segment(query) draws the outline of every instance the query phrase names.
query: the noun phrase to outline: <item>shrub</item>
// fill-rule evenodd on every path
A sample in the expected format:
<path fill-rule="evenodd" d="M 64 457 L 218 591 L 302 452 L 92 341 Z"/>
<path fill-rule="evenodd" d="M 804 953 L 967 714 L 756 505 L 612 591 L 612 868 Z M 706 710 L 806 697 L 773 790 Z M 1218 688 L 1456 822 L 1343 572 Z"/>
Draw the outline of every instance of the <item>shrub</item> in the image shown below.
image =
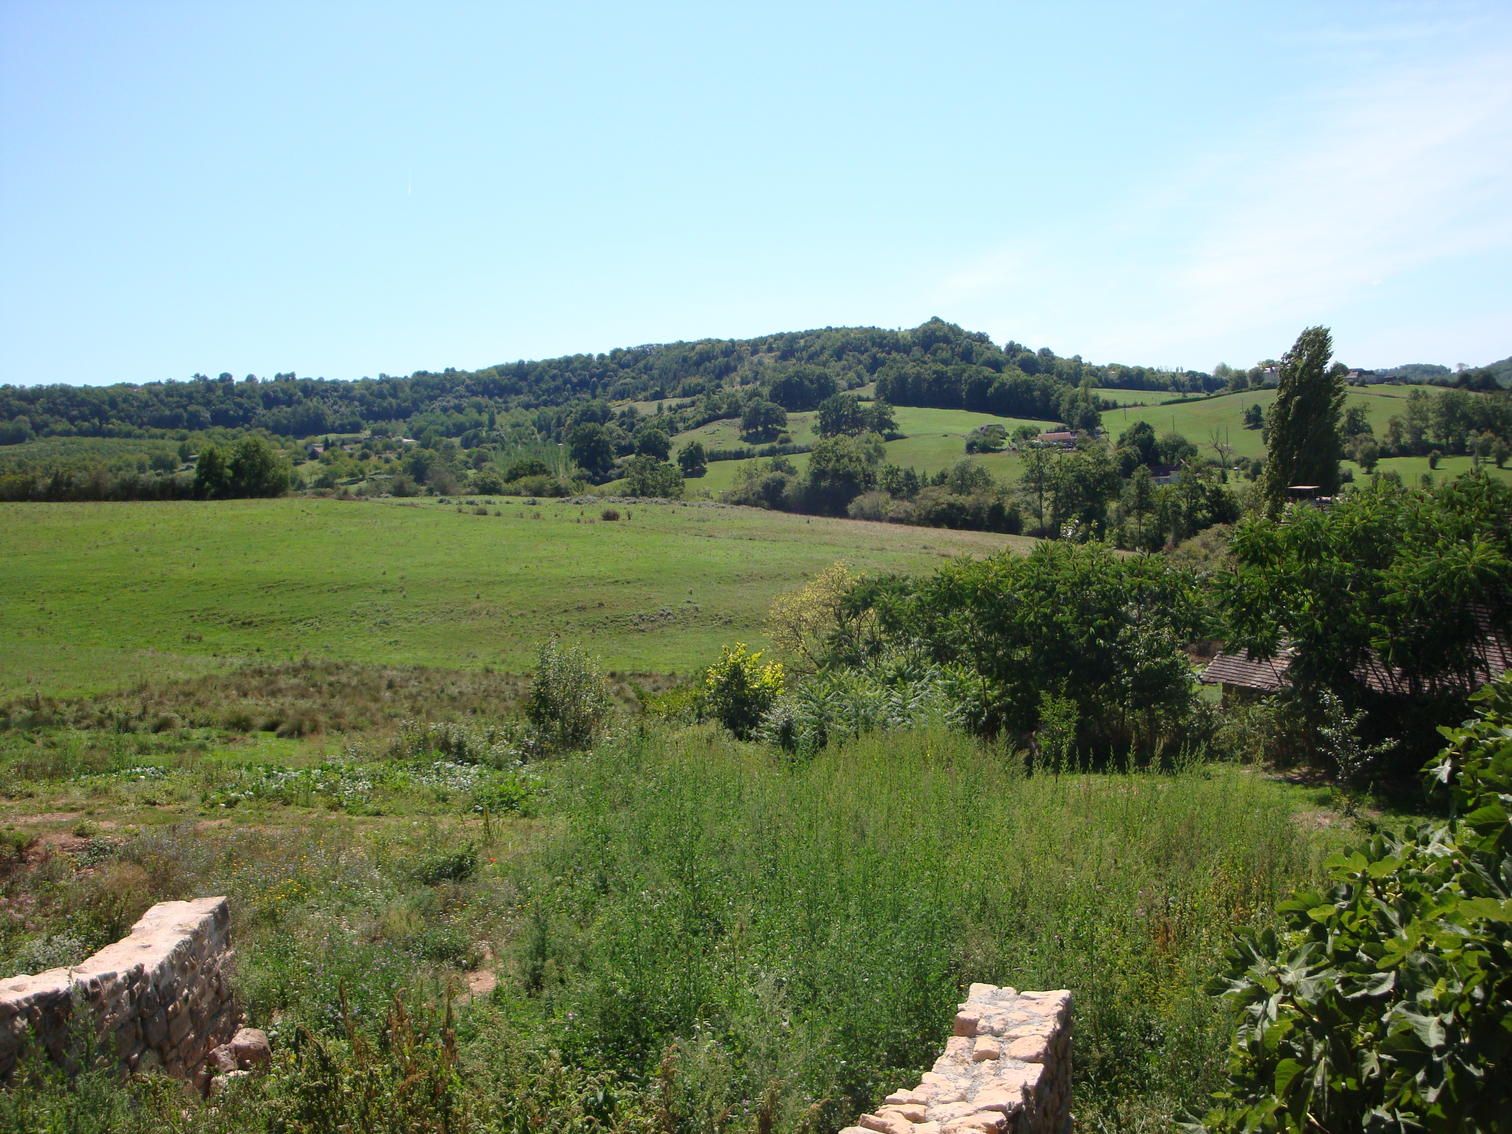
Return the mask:
<path fill-rule="evenodd" d="M 853 739 L 874 731 L 955 724 L 955 715 L 947 691 L 944 673 L 939 667 L 894 655 L 860 669 L 834 669 L 821 672 L 779 698 L 763 720 L 762 735 L 790 754 L 809 757 L 831 743 Z"/>
<path fill-rule="evenodd" d="M 470 843 L 458 851 L 438 851 L 422 857 L 411 867 L 410 878 L 424 885 L 439 885 L 444 882 L 460 882 L 471 878 L 477 872 L 478 858 L 475 846 Z"/>
<path fill-rule="evenodd" d="M 620 514 L 617 509 L 611 508 L 605 508 L 601 513 L 601 520 L 608 522 L 614 522 L 620 520 Z"/>
<path fill-rule="evenodd" d="M 607 722 L 611 703 L 603 677 L 594 663 L 578 648 L 560 646 L 554 639 L 542 645 L 537 668 L 526 704 L 526 714 L 535 731 L 537 741 L 547 752 L 587 749 L 602 732 Z"/>
<path fill-rule="evenodd" d="M 734 647 L 725 646 L 720 660 L 708 668 L 706 675 L 704 698 L 706 713 L 718 721 L 739 739 L 749 739 L 783 690 L 784 674 L 781 663 L 760 664 L 761 653 L 748 653 L 744 643 L 736 643 Z"/>
<path fill-rule="evenodd" d="M 1398 834 L 1377 834 L 1364 849 L 1329 860 L 1332 885 L 1326 892 L 1302 891 L 1279 906 L 1282 927 L 1240 937 L 1231 955 L 1230 975 L 1210 988 L 1244 1005 L 1245 1015 L 1234 1044 L 1228 1087 L 1216 1095 L 1204 1129 L 1224 1131 L 1491 1131 L 1512 1111 L 1512 1038 L 1505 1025 L 1512 996 L 1512 889 L 1508 867 L 1512 838 L 1507 801 L 1512 790 L 1512 679 L 1505 678 L 1479 696 L 1486 703 L 1480 718 L 1450 735 L 1450 743 L 1427 770 L 1430 780 L 1447 785 L 1453 798 L 1450 820 Z"/>

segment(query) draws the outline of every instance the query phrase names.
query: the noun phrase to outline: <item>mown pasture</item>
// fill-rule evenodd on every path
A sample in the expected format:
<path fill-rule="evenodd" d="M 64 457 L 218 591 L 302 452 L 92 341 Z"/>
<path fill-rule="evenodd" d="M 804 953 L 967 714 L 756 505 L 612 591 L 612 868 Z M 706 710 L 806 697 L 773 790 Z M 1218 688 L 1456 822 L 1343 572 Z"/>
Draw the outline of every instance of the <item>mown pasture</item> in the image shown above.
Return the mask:
<path fill-rule="evenodd" d="M 893 407 L 893 413 L 902 437 L 885 443 L 884 462 L 913 468 L 923 475 L 943 471 L 968 456 L 964 447 L 969 433 L 983 425 L 998 424 L 1011 431 L 1024 424 L 1041 431 L 1055 427 L 1052 422 L 1019 418 L 1002 418 L 972 411 L 919 407 Z M 686 482 L 689 495 L 715 497 L 733 487 L 744 469 L 757 459 L 711 462 L 705 475 Z M 730 418 L 677 436 L 673 443 L 674 452 L 689 440 L 699 439 L 709 447 L 739 445 L 736 423 Z M 1002 484 L 1015 482 L 1021 470 L 1018 454 L 1007 451 L 972 455 Z M 793 435 L 794 442 L 813 444 L 813 414 L 792 414 L 788 419 L 799 424 Z M 786 457 L 800 472 L 805 468 L 808 455 L 800 453 Z"/>
<path fill-rule="evenodd" d="M 1244 413 L 1252 404 L 1267 408 L 1276 400 L 1275 388 L 1254 389 L 1191 401 L 1155 406 L 1128 406 L 1102 413 L 1103 426 L 1113 440 L 1137 422 L 1146 420 L 1160 433 L 1177 432 L 1198 446 L 1205 456 L 1214 456 L 1214 436 L 1230 447 L 1233 455 L 1254 458 L 1264 457 L 1265 451 L 1261 430 L 1244 428 Z M 1431 390 L 1435 387 L 1389 386 L 1347 387 L 1345 406 L 1364 406 L 1370 424 L 1378 436 L 1383 433 L 1392 416 L 1405 416 L 1407 399 L 1411 390 L 1419 388 Z"/>
<path fill-rule="evenodd" d="M 554 635 L 589 644 L 611 670 L 651 673 L 683 672 L 713 659 L 725 641 L 761 642 L 764 613 L 773 595 L 797 586 L 837 559 L 859 571 L 922 570 L 946 557 L 1028 545 L 1011 537 L 910 528 L 688 503 L 491 500 L 416 504 L 288 498 L 268 501 L 0 505 L 6 570 L 0 580 L 0 636 L 8 643 L 0 674 L 0 696 L 101 691 L 133 684 L 142 677 L 191 676 L 250 662 L 276 662 L 308 656 L 351 662 L 527 672 L 540 642 Z"/>
<path fill-rule="evenodd" d="M 1217 457 L 1216 440 L 1232 457 L 1263 458 L 1266 450 L 1261 430 L 1244 428 L 1244 411 L 1254 404 L 1266 409 L 1276 400 L 1274 387 L 1175 402 L 1181 395 L 1159 391 L 1098 390 L 1101 395 L 1117 395 L 1123 406 L 1102 412 L 1102 421 L 1110 442 L 1139 421 L 1148 421 L 1159 434 L 1177 432 L 1196 445 L 1205 458 Z M 942 471 L 967 456 L 964 442 L 971 431 L 985 424 L 1001 424 L 1011 432 L 1021 424 L 1050 430 L 1056 423 L 955 410 L 918 407 L 893 407 L 899 430 L 905 436 L 886 443 L 884 461 L 930 474 Z M 1377 436 L 1383 433 L 1391 416 L 1404 416 L 1407 398 L 1413 389 L 1436 391 L 1436 387 L 1390 386 L 1348 387 L 1345 406 L 1363 406 Z M 732 487 L 754 459 L 711 463 L 705 476 L 687 481 L 688 496 L 715 499 Z M 1022 474 L 1022 457 L 1007 448 L 1001 452 L 972 455 L 1001 484 L 1014 485 Z M 737 422 L 730 418 L 675 437 L 674 450 L 694 437 L 708 445 L 739 446 Z M 1425 458 L 1384 458 L 1379 470 L 1394 469 L 1413 485 L 1428 469 Z M 814 414 L 793 414 L 795 442 L 813 443 Z M 1473 467 L 1470 457 L 1445 457 L 1440 465 L 1439 477 L 1459 475 Z M 786 458 L 802 472 L 808 455 L 796 453 Z M 1490 474 L 1512 478 L 1512 470 L 1483 465 Z M 1350 461 L 1344 465 L 1359 478 L 1365 474 Z"/>

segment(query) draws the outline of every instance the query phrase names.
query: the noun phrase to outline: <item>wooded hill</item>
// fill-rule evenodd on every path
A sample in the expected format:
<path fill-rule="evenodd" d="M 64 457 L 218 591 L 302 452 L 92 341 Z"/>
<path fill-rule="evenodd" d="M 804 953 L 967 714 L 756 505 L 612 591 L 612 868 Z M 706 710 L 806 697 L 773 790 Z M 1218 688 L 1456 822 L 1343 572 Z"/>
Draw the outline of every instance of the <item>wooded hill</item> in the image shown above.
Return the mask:
<path fill-rule="evenodd" d="M 1032 416 L 1057 417 L 1064 393 L 1083 385 L 1202 393 L 1224 384 L 1205 373 L 1113 364 L 1099 365 L 1010 342 L 999 348 L 985 335 L 934 318 L 911 330 L 828 328 L 743 339 L 648 345 L 539 361 L 517 361 L 473 371 L 450 370 L 344 381 L 279 374 L 270 379 L 196 376 L 191 380 L 90 387 L 58 385 L 0 387 L 0 443 L 25 441 L 34 436 L 134 436 L 145 430 L 259 429 L 288 438 L 355 432 L 376 426 L 416 435 L 431 427 L 452 438 L 491 424 L 490 416 L 509 411 L 550 411 L 584 400 L 684 400 L 730 392 L 764 396 L 787 410 L 813 409 L 828 395 L 876 381 L 880 392 L 900 404 L 992 409 L 1000 414 L 1036 408 Z M 537 424 L 552 433 L 565 415 L 545 412 Z"/>

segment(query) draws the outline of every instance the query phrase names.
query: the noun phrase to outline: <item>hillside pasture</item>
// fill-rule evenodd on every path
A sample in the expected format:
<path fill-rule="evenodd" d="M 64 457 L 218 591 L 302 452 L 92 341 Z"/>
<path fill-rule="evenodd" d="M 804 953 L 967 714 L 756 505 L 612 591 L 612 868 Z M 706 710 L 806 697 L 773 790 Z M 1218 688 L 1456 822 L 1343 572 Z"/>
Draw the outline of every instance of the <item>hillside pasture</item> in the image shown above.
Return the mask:
<path fill-rule="evenodd" d="M 1184 392 L 1167 390 L 1145 390 L 1109 387 L 1090 387 L 1093 395 L 1105 401 L 1111 401 L 1120 406 L 1157 405 L 1173 400 L 1189 396 Z"/>
<path fill-rule="evenodd" d="M 1011 537 L 919 529 L 698 504 L 643 501 L 614 505 L 621 518 L 605 522 L 600 502 L 494 500 L 455 505 L 289 498 L 210 503 L 0 505 L 6 568 L 0 580 L 0 637 L 8 644 L 0 671 L 0 698 L 110 690 L 150 677 L 191 677 L 252 662 L 287 661 L 309 655 L 347 662 L 523 672 L 532 668 L 539 643 L 555 634 L 583 644 L 614 670 L 650 673 L 682 672 L 716 656 L 722 643 L 739 639 L 760 645 L 764 614 L 774 594 L 795 588 L 837 559 L 860 571 L 919 571 L 953 556 L 1029 545 Z"/>
<path fill-rule="evenodd" d="M 1189 402 L 1156 406 L 1128 406 L 1102 413 L 1103 425 L 1113 440 L 1138 421 L 1147 421 L 1161 434 L 1174 431 L 1196 444 L 1205 456 L 1213 456 L 1212 439 L 1215 431 L 1231 446 L 1234 455 L 1253 458 L 1264 457 L 1265 448 L 1260 429 L 1244 429 L 1243 421 L 1245 410 L 1256 403 L 1266 410 L 1275 400 L 1276 388 L 1248 390 Z M 1368 421 L 1378 436 L 1383 433 L 1390 418 L 1405 415 L 1407 397 L 1413 389 L 1436 389 L 1432 387 L 1393 386 L 1351 387 L 1346 390 L 1346 408 L 1357 405 L 1365 407 Z"/>
<path fill-rule="evenodd" d="M 1021 418 L 1006 418 L 971 411 L 920 407 L 892 407 L 901 438 L 886 443 L 884 461 L 930 474 L 947 469 L 966 456 L 965 442 L 970 432 L 984 425 L 1000 424 L 1010 432 L 1024 424 L 1041 431 L 1055 427 L 1053 422 Z M 687 481 L 688 495 L 716 497 L 733 486 L 751 460 L 712 462 L 705 476 Z M 1006 452 L 973 455 L 1004 485 L 1015 482 L 1022 463 L 1016 454 Z M 708 447 L 722 447 L 726 442 L 708 440 L 733 436 L 734 419 L 726 419 L 677 436 L 673 450 L 697 436 Z M 791 414 L 789 419 L 794 441 L 811 445 L 817 438 L 812 431 L 816 414 Z M 801 472 L 807 466 L 807 454 L 794 454 L 787 457 Z"/>

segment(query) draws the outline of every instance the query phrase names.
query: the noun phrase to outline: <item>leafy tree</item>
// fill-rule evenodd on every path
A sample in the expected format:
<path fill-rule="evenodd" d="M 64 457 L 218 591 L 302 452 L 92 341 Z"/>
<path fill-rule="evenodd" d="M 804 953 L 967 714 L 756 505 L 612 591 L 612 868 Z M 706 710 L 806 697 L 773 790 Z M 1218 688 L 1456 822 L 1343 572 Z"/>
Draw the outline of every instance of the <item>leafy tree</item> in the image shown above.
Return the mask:
<path fill-rule="evenodd" d="M 1156 551 L 1163 542 L 1163 534 L 1153 520 L 1156 509 L 1156 491 L 1149 468 L 1139 464 L 1126 482 L 1122 492 L 1120 545 L 1144 551 Z"/>
<path fill-rule="evenodd" d="M 698 477 L 705 474 L 707 466 L 707 456 L 705 448 L 700 441 L 694 440 L 679 451 L 677 461 L 685 477 Z"/>
<path fill-rule="evenodd" d="M 1219 577 L 1216 587 L 1229 629 L 1229 643 L 1264 659 L 1290 649 L 1289 684 L 1304 713 L 1315 713 L 1326 690 L 1350 710 L 1362 707 L 1372 714 L 1374 733 L 1401 738 L 1403 758 L 1421 760 L 1435 725 L 1461 718 L 1467 692 L 1488 678 L 1482 649 L 1489 629 L 1512 640 L 1512 486 L 1473 473 L 1424 492 L 1385 482 L 1348 494 L 1331 509 L 1293 508 L 1284 523 L 1257 516 L 1238 525 L 1231 543 L 1235 569 Z M 1382 696 L 1366 680 L 1371 673 L 1388 673 L 1401 692 Z"/>
<path fill-rule="evenodd" d="M 1264 428 L 1264 410 L 1260 404 L 1256 403 L 1250 406 L 1244 411 L 1243 424 L 1245 429 L 1258 430 Z"/>
<path fill-rule="evenodd" d="M 953 492 L 964 495 L 971 495 L 990 492 L 995 488 L 991 473 L 977 461 L 963 459 L 956 462 L 946 473 L 945 485 Z"/>
<path fill-rule="evenodd" d="M 881 396 L 875 398 L 866 410 L 868 431 L 890 439 L 899 433 L 895 415 L 892 408 Z"/>
<path fill-rule="evenodd" d="M 1372 436 L 1361 434 L 1352 439 L 1351 446 L 1352 459 L 1359 464 L 1363 471 L 1368 474 L 1374 470 L 1378 463 L 1380 456 L 1380 447 Z"/>
<path fill-rule="evenodd" d="M 884 451 L 881 439 L 871 433 L 861 436 L 842 436 L 826 438 L 818 442 L 812 450 L 804 484 L 804 498 L 809 507 L 822 514 L 843 515 L 847 507 L 855 497 L 876 485 L 878 468 Z"/>
<path fill-rule="evenodd" d="M 582 422 L 574 426 L 569 438 L 569 454 L 573 462 L 594 479 L 600 479 L 607 475 L 614 463 L 614 450 L 608 434 L 603 425 L 596 422 Z"/>
<path fill-rule="evenodd" d="M 230 476 L 225 455 L 215 445 L 207 445 L 199 455 L 196 461 L 194 484 L 194 491 L 197 498 L 204 499 L 223 499 L 229 494 Z"/>
<path fill-rule="evenodd" d="M 1097 398 L 1093 395 L 1089 386 L 1084 385 L 1067 391 L 1060 400 L 1059 413 L 1070 429 L 1088 433 L 1095 433 L 1100 429 L 1101 419 Z"/>
<path fill-rule="evenodd" d="M 741 437 L 749 441 L 772 441 L 787 425 L 787 411 L 773 401 L 757 400 L 751 403 L 744 412 L 741 419 Z"/>
<path fill-rule="evenodd" d="M 1341 482 L 1339 463 L 1343 455 L 1339 423 L 1345 396 L 1343 365 L 1328 366 L 1333 351 L 1329 330 L 1318 326 L 1305 329 L 1281 361 L 1278 391 L 1267 421 L 1267 457 L 1261 489 L 1268 513 L 1275 516 L 1287 502 L 1289 486 L 1301 484 L 1318 486 L 1323 495 L 1333 495 Z"/>
<path fill-rule="evenodd" d="M 195 495 L 203 499 L 217 499 L 279 496 L 290 487 L 290 466 L 287 458 L 264 438 L 254 435 L 247 435 L 238 440 L 227 453 L 212 445 L 206 447 L 197 460 L 194 484 Z"/>
<path fill-rule="evenodd" d="M 1056 471 L 1057 454 L 1037 446 L 1025 450 L 1023 465 L 1018 491 L 1033 505 L 1037 522 L 1033 534 L 1043 534 L 1046 529 L 1046 497 L 1050 494 Z"/>
<path fill-rule="evenodd" d="M 836 394 L 823 401 L 818 408 L 817 432 L 823 437 L 862 433 L 868 430 L 867 414 L 859 398 L 852 395 Z"/>
<path fill-rule="evenodd" d="M 502 475 L 505 482 L 513 482 L 528 477 L 546 477 L 552 475 L 552 470 L 544 461 L 537 458 L 519 458 L 510 462 L 506 467 Z"/>
<path fill-rule="evenodd" d="M 670 453 L 670 441 L 666 432 L 656 425 L 646 425 L 635 435 L 636 454 L 652 457 L 660 462 L 668 460 Z"/>
<path fill-rule="evenodd" d="M 1052 503 L 1051 522 L 1054 532 L 1078 539 L 1099 538 L 1105 533 L 1109 503 L 1116 498 L 1120 488 L 1118 471 L 1106 449 L 1098 446 L 1082 452 L 1062 454 L 1052 465 L 1049 486 Z"/>
<path fill-rule="evenodd" d="M 1197 623 L 1191 580 L 1155 556 L 1121 559 L 1105 546 L 1045 543 L 1026 556 L 1001 554 L 982 560 L 958 560 L 899 596 L 894 588 L 872 583 L 853 599 L 872 608 L 885 641 L 921 643 L 938 662 L 960 668 L 967 677 L 960 685 L 964 713 L 978 731 L 1027 739 L 1038 729 L 1046 691 L 1073 704 L 1081 749 L 1151 751 L 1176 737 L 1193 703 L 1193 679 L 1181 647 Z"/>
<path fill-rule="evenodd" d="M 35 432 L 29 419 L 26 415 L 20 415 L 9 421 L 0 421 L 0 445 L 8 445 L 25 443 L 35 438 Z"/>
<path fill-rule="evenodd" d="M 790 412 L 813 410 L 823 401 L 837 392 L 838 387 L 835 375 L 817 366 L 803 365 L 794 367 L 774 379 L 769 389 L 769 399 Z"/>
<path fill-rule="evenodd" d="M 866 619 L 854 619 L 848 612 L 845 600 L 858 581 L 843 562 L 836 562 L 796 591 L 778 595 L 769 607 L 766 626 L 774 646 L 790 658 L 793 666 L 801 671 L 814 672 L 822 668 L 841 637 L 849 644 L 847 652 L 853 654 L 855 642 Z"/>
<path fill-rule="evenodd" d="M 630 496 L 676 498 L 682 495 L 684 486 L 683 475 L 677 466 L 647 455 L 636 455 L 627 462 L 625 472 L 625 491 Z"/>
<path fill-rule="evenodd" d="M 1154 426 L 1147 421 L 1141 420 L 1134 423 L 1119 436 L 1115 451 L 1121 476 L 1129 477 L 1138 466 L 1152 468 L 1160 463 L 1160 453 Z"/>

